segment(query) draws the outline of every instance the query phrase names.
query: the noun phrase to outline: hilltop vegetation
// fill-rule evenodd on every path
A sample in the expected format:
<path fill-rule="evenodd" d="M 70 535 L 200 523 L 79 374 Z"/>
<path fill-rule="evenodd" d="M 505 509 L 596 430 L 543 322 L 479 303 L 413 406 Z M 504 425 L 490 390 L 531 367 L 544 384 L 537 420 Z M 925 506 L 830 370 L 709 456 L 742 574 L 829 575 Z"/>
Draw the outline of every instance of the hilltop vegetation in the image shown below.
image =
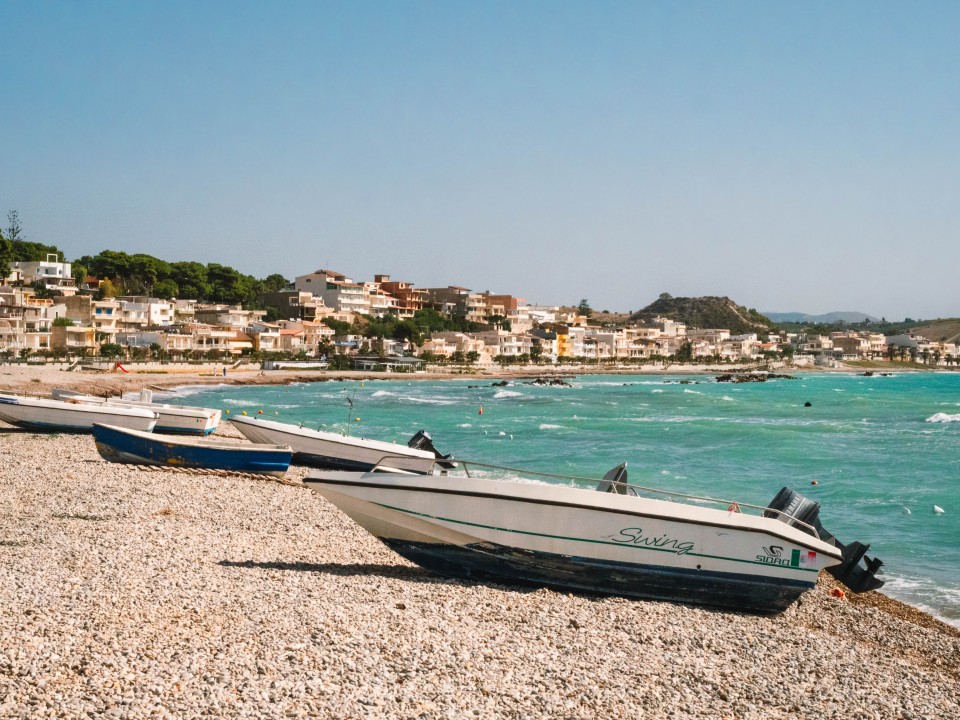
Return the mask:
<path fill-rule="evenodd" d="M 770 320 L 754 309 L 738 305 L 728 297 L 707 296 L 701 297 L 674 297 L 667 293 L 662 293 L 657 300 L 630 316 L 631 322 L 646 322 L 658 316 L 684 323 L 690 328 L 724 328 L 735 334 L 752 333 L 762 333 L 768 331 L 772 324 Z"/>

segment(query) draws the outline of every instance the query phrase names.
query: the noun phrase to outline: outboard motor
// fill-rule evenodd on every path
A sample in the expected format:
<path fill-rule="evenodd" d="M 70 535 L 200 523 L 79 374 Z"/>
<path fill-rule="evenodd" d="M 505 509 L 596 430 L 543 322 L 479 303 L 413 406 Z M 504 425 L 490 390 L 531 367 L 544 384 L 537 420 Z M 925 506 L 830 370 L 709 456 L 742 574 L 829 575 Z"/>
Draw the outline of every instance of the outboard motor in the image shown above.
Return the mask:
<path fill-rule="evenodd" d="M 607 472 L 596 488 L 597 491 L 626 495 L 638 496 L 635 489 L 627 484 L 627 464 L 623 463 Z"/>
<path fill-rule="evenodd" d="M 841 552 L 843 562 L 838 565 L 826 568 L 827 572 L 855 592 L 860 593 L 878 589 L 885 583 L 874 576 L 883 564 L 880 559 L 865 557 L 869 546 L 856 541 L 846 545 L 842 543 L 832 534 L 823 527 L 819 519 L 820 504 L 805 497 L 784 486 L 762 514 L 766 517 L 773 517 L 812 536 L 811 527 L 820 539 L 838 548 Z M 860 565 L 862 559 L 865 566 Z"/>
<path fill-rule="evenodd" d="M 425 430 L 420 430 L 409 440 L 407 444 L 409 448 L 422 450 L 433 453 L 438 460 L 437 465 L 442 468 L 449 469 L 456 467 L 456 463 L 450 460 L 451 456 L 450 454 L 445 455 L 440 453 L 433 444 L 432 437 Z"/>

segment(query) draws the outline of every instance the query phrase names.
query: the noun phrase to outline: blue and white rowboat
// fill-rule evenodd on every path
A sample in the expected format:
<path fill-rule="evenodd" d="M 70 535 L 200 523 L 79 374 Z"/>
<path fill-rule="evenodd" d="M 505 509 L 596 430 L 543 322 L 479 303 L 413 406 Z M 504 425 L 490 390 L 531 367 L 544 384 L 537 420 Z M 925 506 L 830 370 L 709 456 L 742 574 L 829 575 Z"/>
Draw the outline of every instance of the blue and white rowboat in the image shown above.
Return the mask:
<path fill-rule="evenodd" d="M 108 461 L 190 468 L 202 468 L 260 474 L 283 475 L 288 469 L 293 452 L 289 446 L 227 442 L 200 438 L 160 435 L 101 424 L 96 424 L 93 429 L 97 450 Z"/>

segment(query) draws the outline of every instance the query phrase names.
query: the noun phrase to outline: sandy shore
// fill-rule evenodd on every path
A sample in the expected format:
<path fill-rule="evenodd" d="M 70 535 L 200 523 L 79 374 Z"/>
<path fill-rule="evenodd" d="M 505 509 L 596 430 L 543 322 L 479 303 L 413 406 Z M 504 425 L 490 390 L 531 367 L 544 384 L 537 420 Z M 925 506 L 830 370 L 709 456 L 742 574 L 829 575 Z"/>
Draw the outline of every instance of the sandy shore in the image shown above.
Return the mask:
<path fill-rule="evenodd" d="M 379 544 L 328 503 L 298 484 L 306 470 L 292 469 L 286 483 L 229 475 L 146 469 L 102 462 L 89 435 L 40 435 L 0 427 L 0 718 L 368 717 L 383 718 L 930 718 L 960 718 L 960 631 L 880 593 L 834 598 L 827 580 L 778 617 L 766 618 L 666 603 L 625 600 L 443 580 L 412 565 Z M 42 369 L 47 375 L 20 377 L 16 387 L 47 388 L 74 374 Z M 205 380 L 176 378 L 177 386 Z M 76 373 L 79 382 L 102 382 Z M 238 435 L 227 424 L 220 434 Z"/>

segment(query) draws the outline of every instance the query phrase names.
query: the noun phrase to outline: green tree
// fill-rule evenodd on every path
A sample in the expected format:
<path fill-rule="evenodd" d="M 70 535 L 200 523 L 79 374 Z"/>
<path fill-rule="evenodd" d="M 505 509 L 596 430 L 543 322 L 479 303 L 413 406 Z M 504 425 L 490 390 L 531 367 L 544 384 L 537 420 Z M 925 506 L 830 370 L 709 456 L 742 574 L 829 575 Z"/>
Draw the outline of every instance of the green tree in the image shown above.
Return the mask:
<path fill-rule="evenodd" d="M 171 264 L 171 280 L 177 283 L 180 294 L 176 297 L 199 300 L 209 300 L 212 295 L 212 288 L 208 280 L 207 269 L 203 264 L 195 262 L 176 262 Z"/>
<path fill-rule="evenodd" d="M 11 264 L 13 261 L 13 245 L 11 241 L 6 238 L 0 229 L 0 281 L 10 275 L 11 271 Z"/>
<path fill-rule="evenodd" d="M 480 353 L 476 351 L 470 351 L 466 353 L 466 358 L 467 362 L 471 365 L 475 365 L 480 359 Z"/>
<path fill-rule="evenodd" d="M 688 340 L 682 343 L 675 354 L 674 359 L 678 362 L 693 362 L 693 347 L 691 342 Z"/>
<path fill-rule="evenodd" d="M 254 285 L 256 281 L 250 276 L 243 275 L 233 268 L 215 263 L 209 263 L 207 267 L 207 277 L 211 291 L 211 300 L 224 303 L 240 303 L 252 301 L 254 294 Z"/>
<path fill-rule="evenodd" d="M 348 370 L 352 369 L 352 361 L 348 356 L 336 354 L 330 357 L 328 361 L 328 368 L 332 370 Z"/>
<path fill-rule="evenodd" d="M 69 318 L 60 316 L 54 319 L 52 325 L 55 327 L 69 327 L 74 325 L 74 321 Z"/>
<path fill-rule="evenodd" d="M 420 328 L 413 320 L 407 319 L 399 322 L 395 325 L 391 337 L 396 340 L 405 340 L 418 347 L 422 345 L 425 338 Z"/>
<path fill-rule="evenodd" d="M 336 336 L 344 336 L 350 334 L 351 330 L 351 325 L 349 323 L 331 318 L 324 318 L 323 323 L 332 329 Z"/>
<path fill-rule="evenodd" d="M 279 274 L 272 274 L 258 282 L 257 293 L 277 292 L 282 290 L 290 285 L 290 281 Z"/>
<path fill-rule="evenodd" d="M 180 296 L 179 288 L 176 282 L 169 278 L 167 278 L 154 283 L 151 294 L 155 297 L 168 300 Z"/>
<path fill-rule="evenodd" d="M 71 265 L 72 276 L 77 286 L 80 287 L 86 280 L 89 273 L 87 267 L 79 261 L 74 261 Z"/>
<path fill-rule="evenodd" d="M 592 308 L 590 307 L 589 302 L 586 298 L 582 298 L 577 307 L 578 313 L 583 316 L 588 317 L 592 316 L 593 312 Z"/>
<path fill-rule="evenodd" d="M 22 229 L 19 218 L 19 214 L 17 210 L 10 210 L 8 213 L 8 226 L 6 232 L 7 238 L 13 243 L 23 242 Z"/>
<path fill-rule="evenodd" d="M 105 343 L 100 346 L 100 356 L 108 358 L 115 358 L 121 356 L 124 350 L 121 345 L 114 343 Z"/>
<path fill-rule="evenodd" d="M 117 297 L 123 293 L 123 286 L 119 282 L 115 284 L 110 278 L 104 277 L 100 282 L 100 286 L 96 295 L 98 299 L 105 299 Z"/>

